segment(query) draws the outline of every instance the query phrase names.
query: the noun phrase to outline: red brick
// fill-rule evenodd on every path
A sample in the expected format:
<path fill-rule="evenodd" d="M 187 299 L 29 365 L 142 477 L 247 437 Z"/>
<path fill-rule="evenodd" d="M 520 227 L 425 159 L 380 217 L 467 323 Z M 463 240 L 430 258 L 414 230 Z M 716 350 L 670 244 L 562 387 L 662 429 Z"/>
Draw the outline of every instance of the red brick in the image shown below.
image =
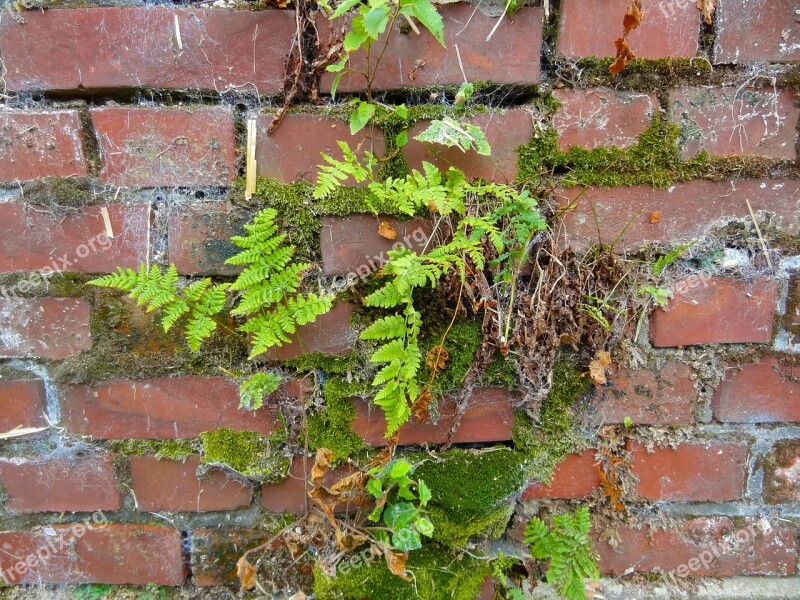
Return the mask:
<path fill-rule="evenodd" d="M 778 281 L 762 278 L 750 282 L 718 277 L 691 276 L 675 284 L 672 289 L 673 297 L 668 303 L 666 310 L 657 307 L 650 315 L 650 337 L 654 346 L 663 347 L 713 343 L 765 343 L 771 340 L 775 309 L 779 288 Z"/>
<path fill-rule="evenodd" d="M 691 157 L 703 150 L 715 155 L 756 155 L 771 158 L 795 159 L 796 131 L 800 110 L 794 106 L 795 93 L 790 91 L 758 90 L 741 90 L 737 88 L 681 88 L 670 93 L 670 106 L 673 120 L 680 124 L 682 133 L 682 149 L 684 157 Z"/>
<path fill-rule="evenodd" d="M 41 277 L 47 277 L 54 272 L 73 271 L 88 273 L 113 272 L 117 266 L 135 268 L 146 259 L 146 242 L 149 225 L 147 207 L 143 205 L 125 205 L 91 206 L 72 210 L 68 215 L 60 215 L 45 206 L 31 206 L 14 203 L 0 203 L 0 227 L 4 231 L 0 241 L 0 272 L 27 271 L 42 271 Z M 27 281 L 0 291 L 1 296 L 25 294 L 29 287 Z M 107 237 L 102 208 L 107 209 L 114 236 Z M 31 274 L 30 280 L 35 281 L 39 274 Z"/>
<path fill-rule="evenodd" d="M 518 147 L 529 142 L 533 134 L 533 120 L 530 113 L 523 109 L 511 109 L 500 113 L 489 113 L 466 119 L 467 122 L 480 127 L 492 149 L 491 156 L 482 156 L 473 151 L 465 152 L 460 149 L 431 143 L 425 143 L 412 139 L 428 127 L 429 121 L 418 122 L 409 133 L 409 141 L 403 150 L 410 168 L 422 171 L 422 161 L 430 162 L 445 171 L 452 166 L 462 170 L 469 179 L 477 178 L 511 184 L 517 176 Z"/>
<path fill-rule="evenodd" d="M 686 365 L 671 360 L 658 370 L 621 368 L 608 375 L 608 386 L 598 387 L 595 403 L 593 407 L 602 421 L 612 423 L 622 423 L 629 417 L 635 424 L 652 425 L 665 425 L 690 424 L 694 423 L 693 404 L 698 395 L 691 377 L 691 369 Z"/>
<path fill-rule="evenodd" d="M 151 525 L 130 525 L 110 524 L 94 515 L 82 523 L 47 526 L 38 533 L 15 531 L 0 533 L 0 569 L 9 583 L 41 583 L 64 584 L 97 583 L 177 586 L 183 582 L 187 575 L 180 532 L 167 527 Z M 14 566 L 32 557 L 29 569 L 23 563 L 18 572 Z M 43 558 L 36 561 L 37 554 Z"/>
<path fill-rule="evenodd" d="M 279 483 L 262 485 L 262 504 L 267 512 L 302 514 L 306 511 L 306 489 L 311 490 L 314 486 L 310 483 L 306 486 L 306 480 L 310 480 L 310 475 L 314 462 L 311 457 L 304 460 L 302 456 L 295 456 L 292 461 L 291 470 L 286 479 Z M 326 472 L 322 482 L 324 486 L 330 486 L 338 481 L 354 472 L 355 467 L 346 464 Z M 336 508 L 337 512 L 347 510 L 347 505 L 341 502 Z M 309 499 L 309 506 L 313 506 L 313 502 Z"/>
<path fill-rule="evenodd" d="M 77 298 L 41 298 L 39 299 L 0 299 L 0 357 L 32 357 L 54 359 L 60 359 L 69 357 L 91 348 L 91 335 L 89 325 L 90 307 L 85 300 Z"/>
<path fill-rule="evenodd" d="M 792 376 L 793 370 L 791 364 L 784 365 L 774 358 L 765 358 L 759 362 L 728 370 L 713 397 L 712 404 L 715 419 L 725 422 L 756 423 L 791 422 L 800 422 L 800 386 Z"/>
<path fill-rule="evenodd" d="M 223 378 L 195 376 L 178 376 L 139 380 L 112 380 L 93 385 L 66 385 L 61 387 L 61 407 L 63 423 L 70 433 L 104 439 L 196 438 L 202 432 L 225 428 L 256 431 L 268 435 L 275 421 L 266 407 L 254 412 L 239 409 L 239 396 L 236 384 Z"/>
<path fill-rule="evenodd" d="M 363 214 L 354 214 L 347 217 L 323 217 L 320 243 L 323 259 L 323 267 L 325 275 L 335 275 L 340 276 L 352 274 L 365 277 L 388 261 L 388 251 L 400 245 L 419 253 L 425 247 L 432 232 L 432 222 L 422 219 L 414 219 L 404 222 L 397 219 Z M 379 235 L 378 230 L 381 221 L 387 221 L 397 232 L 396 240 L 390 240 Z"/>
<path fill-rule="evenodd" d="M 25 112 L 20 111 L 0 110 L 0 181 L 5 182 L 22 181 L 51 176 L 65 177 L 87 175 L 87 165 L 83 149 L 80 116 L 77 111 Z"/>
<path fill-rule="evenodd" d="M 8 495 L 5 508 L 13 512 L 86 512 L 100 510 L 112 511 L 121 508 L 122 503 L 113 469 L 113 459 L 109 456 L 75 456 L 67 458 L 52 458 L 48 457 L 34 458 L 0 458 L 0 479 Z"/>
<path fill-rule="evenodd" d="M 221 92 L 235 88 L 274 95 L 282 89 L 285 53 L 289 50 L 296 26 L 294 11 L 232 11 L 155 7 L 93 8 L 25 12 L 25 24 L 18 24 L 12 19 L 4 19 L 0 25 L 0 51 L 7 69 L 5 80 L 9 90 L 101 91 L 114 88 L 207 89 Z M 177 15 L 183 49 L 177 47 L 175 21 Z"/>
<path fill-rule="evenodd" d="M 246 550 L 260 546 L 274 537 L 274 532 L 252 529 L 254 528 L 228 529 L 197 528 L 192 531 L 190 556 L 192 577 L 192 584 L 198 587 L 208 587 L 222 585 L 239 585 L 239 580 L 236 574 L 236 563 Z"/>
<path fill-rule="evenodd" d="M 574 58 L 594 56 L 607 57 L 616 55 L 614 40 L 623 34 L 623 19 L 630 0 L 595 0 L 589 7 L 584 0 L 564 0 L 561 5 L 557 50 L 559 55 Z M 653 59 L 675 56 L 680 57 L 693 57 L 697 54 L 700 29 L 700 13 L 691 5 L 679 10 L 674 3 L 666 2 L 659 6 L 654 3 L 645 7 L 646 15 L 640 26 L 629 35 L 628 40 L 637 57 Z"/>
<path fill-rule="evenodd" d="M 716 17 L 716 42 L 714 54 L 715 63 L 784 62 L 800 60 L 800 30 L 797 26 L 797 4 L 792 0 L 726 0 L 718 5 Z"/>
<path fill-rule="evenodd" d="M 658 100 L 653 96 L 601 88 L 596 89 L 580 90 L 563 89 L 554 91 L 554 97 L 563 104 L 553 118 L 553 124 L 558 134 L 559 149 L 566 151 L 571 145 L 591 149 L 603 146 L 616 146 L 625 148 L 634 144 L 642 132 L 646 130 L 653 115 L 660 110 Z"/>
<path fill-rule="evenodd" d="M 565 216 L 566 241 L 577 248 L 585 248 L 598 242 L 598 226 L 601 241 L 610 244 L 619 236 L 615 251 L 620 252 L 636 250 L 648 242 L 676 243 L 696 239 L 705 234 L 713 226 L 723 224 L 735 219 L 750 218 L 746 200 L 749 200 L 754 211 L 770 213 L 780 218 L 780 229 L 793 234 L 798 232 L 798 202 L 800 198 L 800 184 L 791 180 L 739 180 L 735 182 L 722 182 L 694 181 L 677 184 L 665 190 L 646 187 L 603 188 L 591 187 L 587 189 L 575 208 Z M 581 192 L 583 188 L 561 190 L 563 204 L 567 204 Z M 655 210 L 662 214 L 658 223 L 652 223 L 650 217 Z M 591 207 L 596 211 L 596 221 Z"/>
<path fill-rule="evenodd" d="M 151 456 L 133 456 L 130 463 L 133 485 L 138 511 L 187 511 L 200 512 L 220 510 L 232 510 L 249 507 L 251 501 L 252 491 L 249 485 L 219 469 L 213 469 L 202 477 L 197 475 L 200 459 L 199 455 L 188 456 L 185 461 L 159 460 Z"/>
<path fill-rule="evenodd" d="M 743 444 L 719 442 L 707 445 L 683 443 L 675 448 L 656 448 L 649 454 L 643 445 L 629 441 L 628 448 L 633 457 L 632 470 L 639 479 L 636 488 L 637 493 L 644 498 L 656 500 L 691 501 L 725 501 L 740 498 L 744 491 L 749 450 Z"/>
<path fill-rule="evenodd" d="M 316 182 L 318 164 L 323 164 L 322 152 L 340 160 L 343 154 L 338 146 L 338 141 L 344 141 L 361 156 L 366 150 L 383 157 L 385 147 L 382 132 L 377 128 L 368 127 L 355 135 L 350 135 L 349 124 L 338 119 L 308 114 L 291 114 L 285 116 L 276 130 L 269 135 L 267 131 L 274 115 L 259 115 L 257 124 L 258 132 L 256 155 L 259 176 L 271 178 L 283 183 L 290 183 L 300 180 Z M 354 181 L 350 180 L 347 185 L 353 185 Z"/>
<path fill-rule="evenodd" d="M 93 109 L 91 113 L 103 160 L 100 178 L 104 181 L 116 185 L 134 187 L 181 186 L 217 186 L 230 184 L 236 177 L 235 131 L 232 113 L 229 108 L 199 106 L 191 109 L 170 108 L 118 107 Z"/>
<path fill-rule="evenodd" d="M 600 485 L 600 479 L 594 450 L 588 450 L 581 453 L 573 453 L 555 467 L 552 478 L 549 484 L 539 482 L 531 483 L 523 492 L 521 497 L 522 501 L 546 498 L 573 499 L 585 497 Z"/>
<path fill-rule="evenodd" d="M 45 387 L 42 380 L 13 380 L 11 381 L 0 381 L 0 432 L 6 432 L 19 427 L 39 427 L 48 426 L 44 416 L 46 409 Z"/>
<path fill-rule="evenodd" d="M 242 267 L 226 265 L 225 260 L 241 251 L 229 241 L 231 236 L 242 234 L 244 225 L 253 215 L 237 209 L 228 203 L 208 203 L 177 206 L 170 208 L 168 220 L 169 244 L 169 261 L 175 264 L 179 272 L 184 274 L 223 275 L 236 275 Z"/>
<path fill-rule="evenodd" d="M 373 85 L 374 89 L 390 89 L 409 86 L 460 84 L 464 81 L 464 73 L 469 81 L 487 81 L 510 84 L 537 84 L 539 79 L 543 23 L 543 9 L 528 7 L 519 9 L 511 20 L 506 17 L 487 43 L 486 38 L 497 23 L 496 17 L 490 17 L 470 5 L 459 3 L 438 7 L 444 23 L 445 48 L 441 45 L 424 29 L 419 36 L 412 33 L 394 32 Z M 363 75 L 353 73 L 343 76 L 338 91 L 354 91 L 366 89 Z M 339 32 L 340 24 L 336 22 L 332 28 L 330 24 L 320 24 L 320 35 L 323 42 L 332 41 Z M 351 68 L 366 70 L 365 53 L 359 53 L 351 59 Z M 323 79 L 323 89 L 329 90 L 333 79 L 329 73 Z M 458 56 L 459 52 L 465 73 L 460 69 Z M 375 46 L 382 47 L 383 40 L 379 39 Z M 398 22 L 397 30 L 403 26 Z"/>
<path fill-rule="evenodd" d="M 737 527 L 729 517 L 707 517 L 689 520 L 680 529 L 651 531 L 646 527 L 638 530 L 625 526 L 616 528 L 617 548 L 612 548 L 607 539 L 596 539 L 594 546 L 600 556 L 599 565 L 603 573 L 616 576 L 626 575 L 632 572 L 643 573 L 658 571 L 674 572 L 680 576 L 687 571 L 693 575 L 724 577 L 739 575 L 770 575 L 785 576 L 795 574 L 797 553 L 793 531 L 774 523 L 769 530 L 763 531 L 756 519 L 746 519 L 743 527 Z M 737 532 L 739 536 L 739 543 L 734 543 Z M 683 564 L 687 567 L 677 571 Z"/>
<path fill-rule="evenodd" d="M 470 397 L 468 407 L 452 440 L 453 443 L 471 443 L 505 441 L 510 440 L 514 423 L 513 394 L 505 390 L 497 388 L 476 388 Z M 425 443 L 436 444 L 446 442 L 448 434 L 454 423 L 456 404 L 452 399 L 446 398 L 439 402 L 439 418 L 436 424 L 429 422 L 420 423 L 414 418 L 399 430 L 399 445 L 408 445 Z M 385 446 L 386 421 L 381 410 L 361 400 L 353 399 L 358 415 L 352 425 L 354 431 L 368 444 L 374 446 Z"/>
<path fill-rule="evenodd" d="M 764 496 L 766 501 L 771 504 L 797 504 L 800 500 L 800 439 L 782 440 L 775 444 L 766 458 L 764 468 Z"/>
<path fill-rule="evenodd" d="M 291 342 L 282 346 L 271 348 L 264 356 L 270 360 L 289 360 L 308 353 L 320 353 L 330 355 L 348 355 L 353 348 L 358 336 L 356 332 L 350 326 L 350 321 L 354 305 L 344 302 L 334 305 L 330 311 L 317 317 L 315 321 L 306 325 L 298 326 L 296 332 L 289 336 Z"/>

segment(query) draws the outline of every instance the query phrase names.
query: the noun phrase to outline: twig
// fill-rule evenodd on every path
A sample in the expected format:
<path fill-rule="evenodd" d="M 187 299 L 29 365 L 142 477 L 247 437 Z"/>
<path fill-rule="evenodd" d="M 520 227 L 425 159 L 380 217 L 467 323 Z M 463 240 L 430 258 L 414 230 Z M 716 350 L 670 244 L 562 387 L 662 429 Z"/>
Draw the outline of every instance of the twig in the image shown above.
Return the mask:
<path fill-rule="evenodd" d="M 506 4 L 503 12 L 494 27 L 485 40 L 487 42 L 489 42 L 495 32 L 499 27 L 509 8 L 512 0 L 508 0 Z"/>
<path fill-rule="evenodd" d="M 454 47 L 456 52 L 459 65 L 463 78 L 465 83 L 469 83 L 466 75 L 465 72 L 462 60 L 459 49 L 457 44 L 455 44 Z"/>
<path fill-rule="evenodd" d="M 179 22 L 179 18 L 176 13 L 174 16 L 174 21 L 176 41 L 179 51 L 183 51 L 183 46 Z"/>
<path fill-rule="evenodd" d="M 752 219 L 763 251 L 767 262 L 768 267 L 771 271 L 773 268 L 767 246 L 750 203 L 748 198 L 746 200 L 747 206 Z"/>

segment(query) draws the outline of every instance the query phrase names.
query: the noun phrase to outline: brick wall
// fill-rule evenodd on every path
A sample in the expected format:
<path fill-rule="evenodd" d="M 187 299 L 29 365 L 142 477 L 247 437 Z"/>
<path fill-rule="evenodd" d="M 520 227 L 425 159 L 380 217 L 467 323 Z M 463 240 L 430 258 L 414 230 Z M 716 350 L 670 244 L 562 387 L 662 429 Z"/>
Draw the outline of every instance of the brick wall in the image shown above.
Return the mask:
<path fill-rule="evenodd" d="M 264 439 L 281 430 L 284 416 L 269 405 L 253 413 L 239 410 L 237 387 L 218 370 L 242 365 L 247 349 L 224 339 L 193 356 L 132 303 L 84 285 L 91 276 L 146 262 L 175 263 L 182 275 L 231 276 L 229 240 L 260 204 L 293 211 L 284 198 L 301 193 L 309 223 L 289 234 L 330 279 L 371 269 L 393 244 L 378 235 L 374 217 L 340 207 L 315 207 L 303 182 L 315 182 L 319 152 L 330 152 L 338 139 L 384 147 L 383 131 L 353 138 L 336 110 L 310 103 L 287 115 L 275 133 L 266 132 L 282 85 L 295 22 L 293 11 L 126 6 L 33 10 L 0 19 L 0 230 L 0 429 L 45 428 L 29 435 L 0 441 L 0 568 L 7 583 L 95 583 L 211 586 L 231 582 L 238 552 L 266 540 L 282 514 L 305 510 L 303 456 L 284 457 L 292 466 L 283 482 L 242 476 L 211 460 L 203 435 L 221 428 L 255 432 Z M 692 2 L 645 3 L 646 22 L 628 38 L 639 59 L 614 80 L 607 73 L 626 0 L 562 0 L 522 8 L 485 42 L 497 19 L 468 4 L 441 5 L 448 45 L 444 50 L 426 35 L 397 37 L 377 85 L 388 101 L 441 102 L 465 76 L 488 83 L 477 99 L 490 109 L 473 117 L 493 147 L 492 159 L 437 151 L 416 141 L 403 149 L 409 166 L 454 164 L 473 177 L 520 183 L 531 177 L 530 152 L 542 152 L 542 140 L 554 132 L 557 143 L 538 171 L 552 171 L 557 183 L 546 203 L 571 207 L 561 222 L 560 239 L 582 252 L 600 240 L 622 255 L 649 260 L 661 249 L 696 240 L 708 253 L 672 272 L 668 305 L 644 313 L 626 337 L 637 360 L 615 366 L 585 400 L 595 421 L 583 448 L 557 464 L 551 481 L 530 480 L 513 497 L 517 513 L 505 537 L 515 539 L 526 516 L 590 503 L 597 507 L 596 531 L 601 570 L 608 576 L 688 570 L 709 577 L 797 575 L 800 534 L 800 393 L 795 373 L 795 338 L 800 322 L 800 264 L 797 241 L 800 181 L 796 167 L 800 44 L 794 1 L 721 0 L 712 24 L 705 24 Z M 475 389 L 452 442 L 464 448 L 511 444 L 519 393 L 488 385 Z M 318 353 L 345 361 L 355 347 L 359 326 L 352 305 L 342 303 L 267 359 L 277 363 Z M 255 204 L 243 202 L 244 122 L 257 115 L 257 175 L 268 179 Z M 439 423 L 411 423 L 400 433 L 403 445 L 442 444 L 456 416 L 453 402 L 442 400 Z M 384 422 L 366 400 L 352 398 L 352 431 L 370 447 L 382 446 Z M 612 454 L 625 464 L 625 517 L 610 511 L 599 471 Z M 656 124 L 677 125 L 669 166 L 641 149 Z M 569 177 L 593 169 L 576 158 L 620 149 L 585 190 Z M 401 238 L 430 230 L 430 220 L 391 221 Z M 747 540 L 712 560 L 703 554 L 744 530 Z M 293 381 L 284 395 L 303 400 L 312 392 Z M 359 92 L 361 83 L 344 79 L 339 93 Z M 334 35 L 327 23 L 318 23 L 322 43 Z M 29 559 L 49 547 L 52 558 Z M 752 228 L 751 209 L 763 230 Z"/>

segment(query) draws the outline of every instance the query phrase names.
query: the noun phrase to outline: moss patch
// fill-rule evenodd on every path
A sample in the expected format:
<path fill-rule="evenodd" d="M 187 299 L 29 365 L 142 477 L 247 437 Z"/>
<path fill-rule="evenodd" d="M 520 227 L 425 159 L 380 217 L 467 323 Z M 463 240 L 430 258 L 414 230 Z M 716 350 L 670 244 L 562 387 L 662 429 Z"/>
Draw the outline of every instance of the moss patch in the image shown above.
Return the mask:
<path fill-rule="evenodd" d="M 356 562 L 350 557 L 345 557 L 339 567 L 339 575 L 335 578 L 328 578 L 317 567 L 314 577 L 314 590 L 318 600 L 419 600 L 471 600 L 477 597 L 483 582 L 490 572 L 489 561 L 480 560 L 467 555 L 459 559 L 446 550 L 433 543 L 419 550 L 411 552 L 406 567 L 413 575 L 412 581 L 406 581 L 390 573 L 383 560 L 379 559 L 368 563 L 363 561 Z M 352 565 L 350 569 L 343 573 L 343 564 Z"/>
<path fill-rule="evenodd" d="M 578 438 L 575 429 L 575 417 L 572 408 L 578 398 L 587 393 L 591 387 L 589 379 L 584 377 L 576 357 L 566 354 L 553 367 L 553 386 L 541 406 L 539 424 L 534 424 L 524 415 L 518 412 L 513 432 L 513 438 L 517 449 L 526 456 L 527 473 L 530 478 L 545 482 L 550 481 L 554 467 L 577 448 Z"/>
<path fill-rule="evenodd" d="M 469 538 L 478 535 L 498 536 L 504 531 L 514 506 L 507 503 L 508 499 L 521 491 L 527 481 L 524 455 L 509 448 L 502 447 L 478 452 L 454 449 L 441 454 L 436 461 L 428 460 L 419 465 L 415 474 L 430 487 L 433 495 L 430 504 L 430 515 L 435 527 L 434 539 L 450 546 L 463 546 Z M 414 456 L 419 459 L 427 455 Z"/>
<path fill-rule="evenodd" d="M 357 452 L 366 449 L 364 442 L 352 429 L 352 423 L 356 417 L 356 411 L 349 399 L 354 396 L 363 396 L 369 391 L 369 386 L 361 382 L 349 383 L 341 379 L 334 378 L 325 382 L 324 391 L 325 405 L 324 409 L 310 414 L 307 419 L 309 440 L 312 449 L 329 448 L 334 454 L 334 460 L 338 462 L 350 457 Z"/>
<path fill-rule="evenodd" d="M 200 437 L 204 449 L 200 465 L 225 466 L 247 477 L 270 483 L 278 482 L 285 478 L 290 468 L 290 460 L 274 440 L 253 431 L 237 431 L 222 428 L 215 431 L 202 433 Z"/>
<path fill-rule="evenodd" d="M 187 439 L 154 440 L 134 439 L 114 440 L 110 442 L 111 448 L 118 454 L 139 456 L 152 455 L 158 460 L 174 460 L 182 462 L 189 456 L 201 451 L 201 443 L 197 440 Z"/>
<path fill-rule="evenodd" d="M 448 358 L 445 367 L 433 381 L 432 390 L 434 398 L 438 398 L 446 393 L 460 388 L 469 370 L 474 363 L 475 353 L 482 342 L 481 322 L 475 319 L 456 320 L 447 335 L 444 346 L 448 354 Z M 449 324 L 449 320 L 445 323 L 441 323 L 431 329 L 420 342 L 423 357 L 426 357 L 430 350 L 441 343 L 442 338 Z M 430 378 L 430 368 L 424 361 L 418 377 L 421 385 L 426 385 Z"/>

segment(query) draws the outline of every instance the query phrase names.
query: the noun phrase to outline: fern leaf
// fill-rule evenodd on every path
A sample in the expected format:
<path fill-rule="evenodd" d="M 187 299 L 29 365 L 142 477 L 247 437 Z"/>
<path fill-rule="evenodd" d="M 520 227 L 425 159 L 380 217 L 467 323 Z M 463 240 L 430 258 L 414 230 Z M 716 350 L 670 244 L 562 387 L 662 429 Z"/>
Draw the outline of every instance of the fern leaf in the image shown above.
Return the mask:
<path fill-rule="evenodd" d="M 391 315 L 376 321 L 361 333 L 361 339 L 368 340 L 386 340 L 404 337 L 406 330 L 406 323 L 404 318 L 399 315 Z"/>

